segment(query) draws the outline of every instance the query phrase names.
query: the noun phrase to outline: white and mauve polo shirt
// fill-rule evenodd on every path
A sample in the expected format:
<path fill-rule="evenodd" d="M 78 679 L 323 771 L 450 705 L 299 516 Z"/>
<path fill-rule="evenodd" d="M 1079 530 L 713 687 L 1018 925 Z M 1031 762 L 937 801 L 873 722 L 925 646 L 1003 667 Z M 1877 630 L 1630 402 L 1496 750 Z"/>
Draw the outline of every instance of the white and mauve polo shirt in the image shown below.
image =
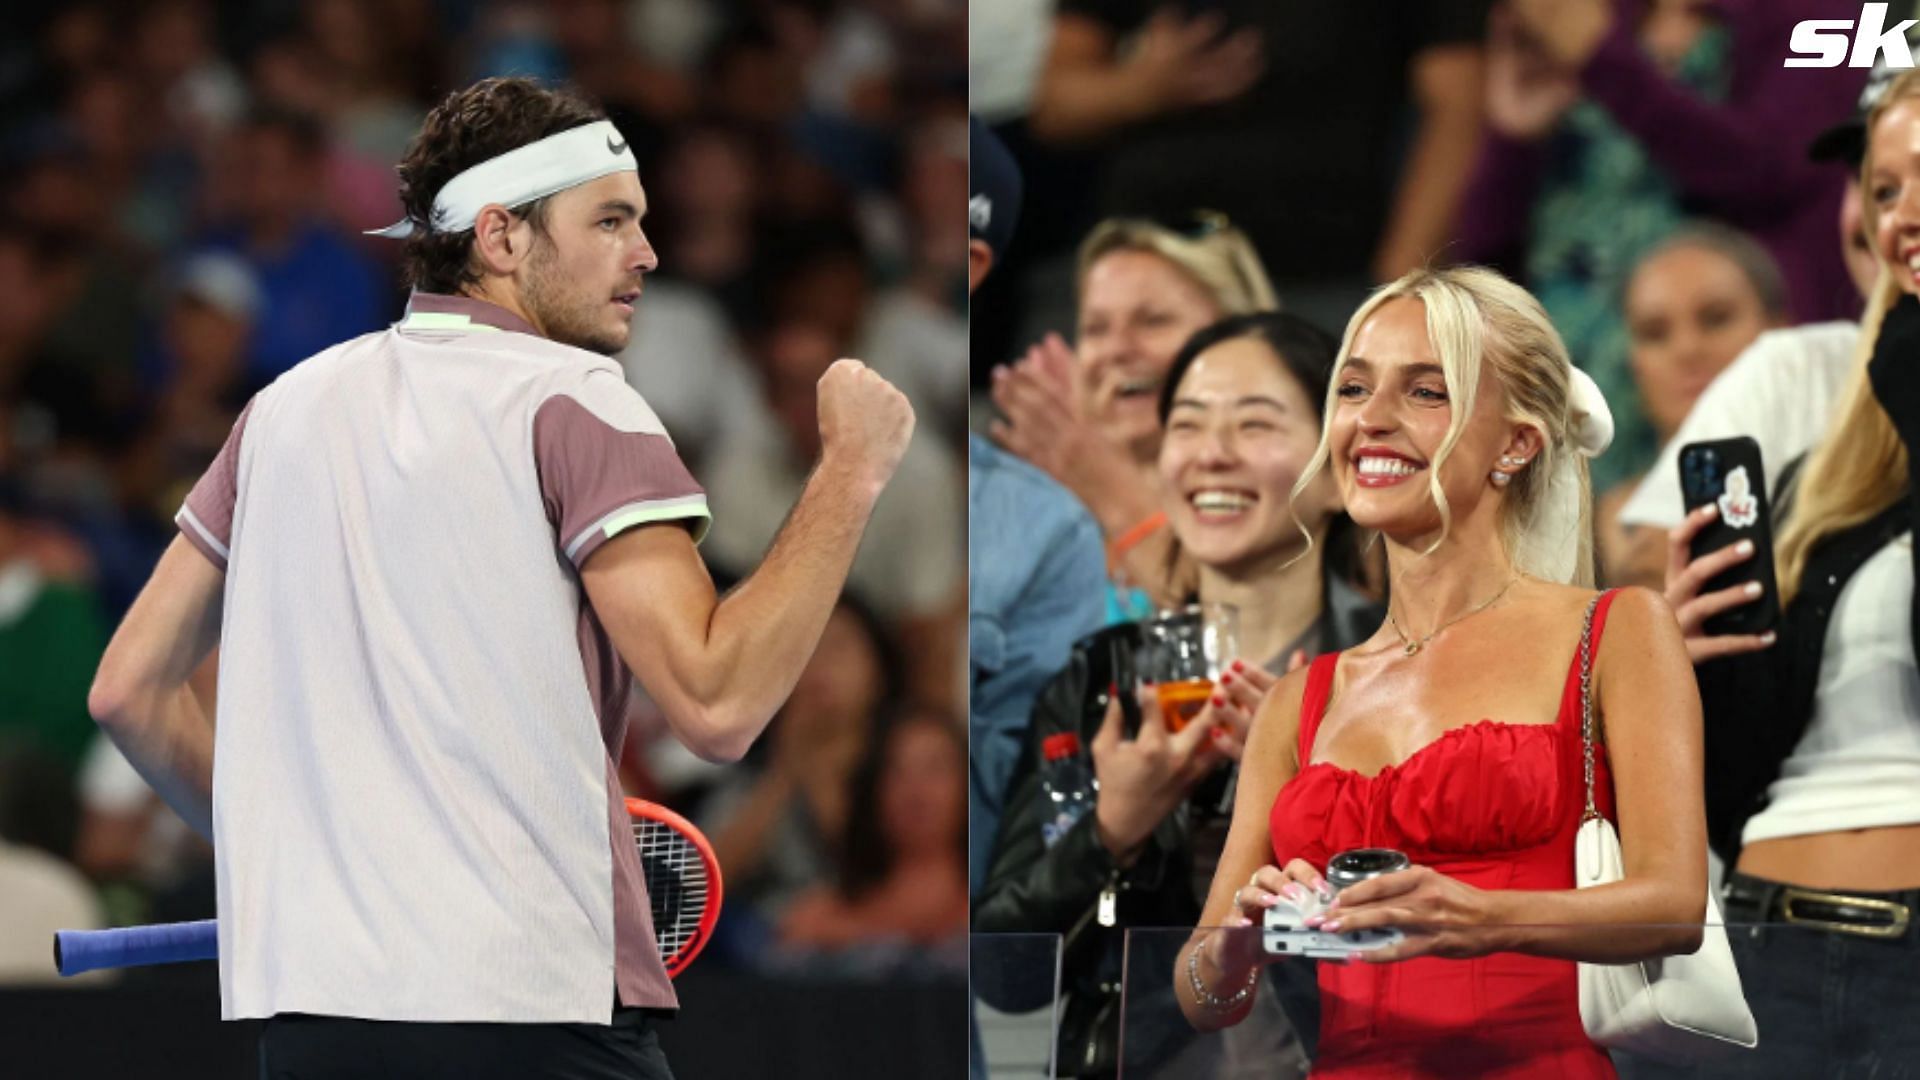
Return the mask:
<path fill-rule="evenodd" d="M 401 1021 L 609 1022 L 614 1002 L 670 1009 L 678 1004 L 656 948 L 643 881 L 615 770 L 631 676 L 591 610 L 577 571 L 598 545 L 629 527 L 676 520 L 703 535 L 707 503 L 657 419 L 612 359 L 545 339 L 509 311 L 477 300 L 417 293 L 400 325 L 332 347 L 289 371 L 252 401 L 177 517 L 184 536 L 225 571 L 213 796 L 223 1017 L 231 1020 L 294 1012 Z"/>

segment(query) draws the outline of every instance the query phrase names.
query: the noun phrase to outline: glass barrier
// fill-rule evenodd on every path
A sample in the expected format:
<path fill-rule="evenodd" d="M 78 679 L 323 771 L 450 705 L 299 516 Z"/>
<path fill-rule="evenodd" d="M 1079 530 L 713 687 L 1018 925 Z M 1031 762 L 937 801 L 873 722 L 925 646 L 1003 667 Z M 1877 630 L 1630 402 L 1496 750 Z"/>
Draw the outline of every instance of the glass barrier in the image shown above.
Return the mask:
<path fill-rule="evenodd" d="M 969 1050 L 969 1075 L 972 1080 L 1015 1078 L 1050 1078 L 1056 1076 L 1056 1036 L 1059 1026 L 1061 959 L 1061 937 L 1056 934 L 972 934 L 969 943 L 969 976 L 972 993 Z"/>
<path fill-rule="evenodd" d="M 1920 930 L 1864 917 L 1855 925 L 1805 923 L 1727 924 L 1727 938 L 1759 1039 L 1754 1049 L 1696 1041 L 1703 1058 L 1677 1061 L 1599 1048 L 1588 1038 L 1581 1022 L 1573 964 L 1513 952 L 1466 960 L 1425 957 L 1394 962 L 1283 956 L 1262 967 L 1249 1011 L 1239 1024 L 1202 1033 L 1180 1006 L 1192 1001 L 1183 953 L 1192 929 L 1130 929 L 1125 935 L 1116 1075 L 1134 1080 L 1292 1080 L 1319 1068 L 1332 1075 L 1436 1077 L 1621 1077 L 1631 1080 L 1739 1077 L 1920 1076 Z M 1614 938 L 1645 933 L 1656 939 L 1669 927 L 1613 925 L 1604 932 Z M 1265 954 L 1266 938 L 1256 928 L 1238 931 L 1250 955 Z M 1544 933 L 1592 933 L 1592 928 L 1531 928 Z M 1233 991 L 1208 984 L 1222 998 Z"/>

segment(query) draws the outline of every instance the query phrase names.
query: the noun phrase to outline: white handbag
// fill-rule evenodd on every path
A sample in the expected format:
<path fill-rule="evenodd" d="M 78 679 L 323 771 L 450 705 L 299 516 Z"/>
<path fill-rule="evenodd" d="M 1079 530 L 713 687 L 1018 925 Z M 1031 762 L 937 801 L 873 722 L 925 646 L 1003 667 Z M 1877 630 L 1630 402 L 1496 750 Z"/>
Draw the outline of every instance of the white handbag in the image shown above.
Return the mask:
<path fill-rule="evenodd" d="M 1678 1062 L 1701 1060 L 1757 1045 L 1757 1027 L 1744 996 L 1717 902 L 1709 887 L 1703 941 L 1695 953 L 1617 965 L 1584 963 L 1577 965 L 1581 1019 L 1588 1035 L 1599 1045 L 1656 1060 Z M 1598 813 L 1594 799 L 1594 721 L 1591 684 L 1593 620 L 1599 597 L 1588 606 L 1580 647 L 1582 724 L 1586 805 L 1576 839 L 1575 869 L 1577 889 L 1621 880 L 1625 876 L 1621 848 L 1614 825 Z"/>

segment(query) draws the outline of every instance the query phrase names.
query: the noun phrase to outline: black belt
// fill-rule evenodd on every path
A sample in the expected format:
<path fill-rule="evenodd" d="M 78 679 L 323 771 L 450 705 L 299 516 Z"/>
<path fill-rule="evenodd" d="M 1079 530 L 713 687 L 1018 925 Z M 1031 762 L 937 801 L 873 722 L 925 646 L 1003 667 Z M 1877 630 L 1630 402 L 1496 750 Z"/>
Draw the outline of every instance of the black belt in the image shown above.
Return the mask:
<path fill-rule="evenodd" d="M 1911 928 L 1920 928 L 1920 922 L 1912 918 L 1914 911 L 1920 909 L 1920 888 L 1886 893 L 1841 893 L 1790 885 L 1735 872 L 1729 875 L 1725 888 L 1726 919 L 1729 923 L 1750 922 L 1786 923 L 1873 938 L 1894 939 L 1904 937 Z"/>

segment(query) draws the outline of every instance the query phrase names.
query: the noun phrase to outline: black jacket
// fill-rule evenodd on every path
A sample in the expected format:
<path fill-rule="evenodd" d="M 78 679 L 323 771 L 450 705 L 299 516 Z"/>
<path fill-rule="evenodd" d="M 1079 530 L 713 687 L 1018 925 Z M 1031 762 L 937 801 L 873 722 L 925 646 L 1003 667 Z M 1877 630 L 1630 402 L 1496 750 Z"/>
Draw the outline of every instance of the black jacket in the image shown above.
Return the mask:
<path fill-rule="evenodd" d="M 1869 558 L 1920 522 L 1920 505 L 1911 479 L 1902 498 L 1872 519 L 1827 538 L 1811 552 L 1794 602 L 1783 612 L 1775 645 L 1759 652 L 1710 661 L 1696 667 L 1705 719 L 1706 797 L 1710 844 L 1730 865 L 1737 860 L 1745 822 L 1766 806 L 1768 789 L 1810 725 L 1829 623 L 1841 591 Z M 1898 331 L 1890 314 L 1875 351 L 1891 347 L 1896 351 L 1871 363 L 1872 387 L 1906 446 L 1910 463 L 1920 464 L 1913 450 L 1920 442 L 1920 373 L 1913 361 L 1916 315 L 1909 297 Z M 1791 508 L 1803 458 L 1785 468 L 1776 487 L 1784 494 L 1776 503 L 1776 529 Z M 1913 639 L 1920 645 L 1920 593 L 1908 598 Z M 1914 545 L 1916 580 L 1920 580 L 1920 545 Z"/>
<path fill-rule="evenodd" d="M 1050 933 L 1062 935 L 1060 992 L 1066 1000 L 1060 1031 L 1059 1073 L 1063 1076 L 1103 1076 L 1115 1072 L 1120 1017 L 1122 956 L 1126 927 L 1192 927 L 1197 923 L 1203 898 L 1195 896 L 1192 833 L 1210 799 L 1197 796 L 1161 823 L 1136 860 L 1122 871 L 1097 836 L 1091 811 L 1048 849 L 1040 828 L 1052 815 L 1041 781 L 1039 745 L 1047 736 L 1066 731 L 1079 732 L 1083 746 L 1090 746 L 1108 707 L 1109 687 L 1133 687 L 1132 649 L 1139 639 L 1139 624 L 1116 624 L 1077 642 L 1066 667 L 1038 697 L 1021 759 L 1014 772 L 987 879 L 974 907 L 971 926 L 975 934 Z M 1320 647 L 1340 650 L 1367 638 L 1384 618 L 1383 609 L 1343 585 L 1330 584 L 1319 636 Z M 995 986 L 976 980 L 976 993 L 1004 1011 L 1027 1011 L 1048 1003 L 1052 986 Z M 1128 1063 L 1155 1059 L 1151 1034 L 1128 1027 Z M 1134 992 L 1147 985 L 1168 995 L 1165 1016 L 1174 1008 L 1170 979 L 1141 980 L 1136 974 Z M 1130 694 L 1121 694 L 1130 729 L 1138 719 Z M 1103 894 L 1110 894 L 1112 921 L 1103 924 L 1100 916 Z M 1148 1012 L 1136 1005 L 1131 1012 L 1136 1019 Z"/>
<path fill-rule="evenodd" d="M 1705 721 L 1706 794 L 1709 838 L 1714 850 L 1731 865 L 1738 859 L 1741 834 L 1747 821 L 1766 806 L 1768 789 L 1809 727 L 1828 628 L 1840 592 L 1869 558 L 1916 523 L 1915 495 L 1911 487 L 1901 501 L 1868 521 L 1830 537 L 1811 552 L 1794 602 L 1783 612 L 1775 645 L 1759 652 L 1709 661 L 1697 667 Z M 1916 641 L 1920 641 L 1920 606 L 1909 600 Z"/>

